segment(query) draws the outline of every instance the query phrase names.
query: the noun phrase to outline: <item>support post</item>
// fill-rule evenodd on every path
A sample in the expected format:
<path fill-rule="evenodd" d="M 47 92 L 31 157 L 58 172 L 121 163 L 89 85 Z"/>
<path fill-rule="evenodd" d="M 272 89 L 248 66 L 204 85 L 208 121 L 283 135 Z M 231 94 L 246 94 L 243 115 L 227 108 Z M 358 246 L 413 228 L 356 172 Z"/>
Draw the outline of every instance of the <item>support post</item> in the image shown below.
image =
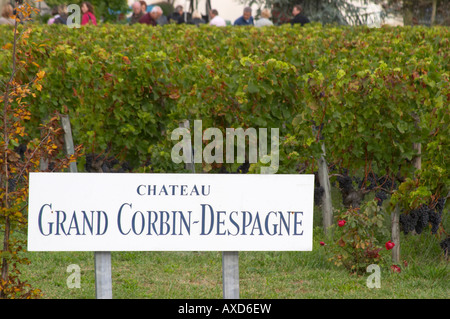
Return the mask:
<path fill-rule="evenodd" d="M 191 156 L 191 163 L 185 163 L 185 168 L 191 171 L 193 172 L 191 173 L 195 173 L 195 169 L 194 156 L 192 144 L 188 146 L 190 146 L 190 151 L 189 149 Z M 190 130 L 190 125 L 189 120 L 185 120 L 179 123 L 179 125 L 180 128 L 186 128 L 184 129 Z"/>
<path fill-rule="evenodd" d="M 392 241 L 395 245 L 392 249 L 392 262 L 397 265 L 400 261 L 400 226 L 399 224 L 400 210 L 397 204 L 394 210 L 391 214 L 391 231 Z"/>
<path fill-rule="evenodd" d="M 73 155 L 74 153 L 74 146 L 71 128 L 70 120 L 68 115 L 61 115 L 61 119 L 62 127 L 64 132 L 65 150 L 67 155 Z M 72 172 L 77 172 L 77 167 L 76 162 L 73 162 L 69 164 L 69 171 Z"/>
<path fill-rule="evenodd" d="M 325 146 L 326 145 L 322 144 L 322 150 L 323 152 L 319 160 L 318 174 L 320 186 L 324 189 L 324 193 L 322 199 L 322 208 L 323 226 L 325 235 L 328 235 L 328 231 L 329 227 L 333 224 L 333 211 L 331 193 L 331 189 L 329 179 L 328 166 L 325 157 L 326 152 L 325 151 Z"/>
<path fill-rule="evenodd" d="M 96 299 L 112 299 L 112 289 L 111 258 L 111 252 L 95 252 L 95 273 Z"/>
<path fill-rule="evenodd" d="M 239 299 L 239 253 L 237 252 L 224 251 L 222 254 L 223 286 L 223 299 Z"/>

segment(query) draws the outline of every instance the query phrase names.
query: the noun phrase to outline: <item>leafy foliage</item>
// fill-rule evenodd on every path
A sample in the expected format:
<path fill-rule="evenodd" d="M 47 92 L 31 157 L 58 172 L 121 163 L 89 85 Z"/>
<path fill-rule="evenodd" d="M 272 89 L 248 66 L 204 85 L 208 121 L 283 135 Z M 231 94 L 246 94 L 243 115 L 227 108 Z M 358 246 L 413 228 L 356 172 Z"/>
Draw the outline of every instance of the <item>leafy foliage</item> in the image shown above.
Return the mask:
<path fill-rule="evenodd" d="M 31 116 L 28 98 L 37 96 L 35 92 L 42 90 L 42 83 L 45 73 L 35 61 L 34 56 L 30 53 L 34 44 L 29 41 L 32 28 L 20 26 L 19 22 L 25 22 L 35 10 L 26 4 L 16 10 L 22 16 L 17 21 L 13 29 L 8 26 L 6 38 L 13 37 L 13 41 L 2 47 L 7 53 L 4 62 L 8 65 L 3 69 L 8 73 L 3 73 L 0 79 L 0 104 L 1 108 L 0 119 L 1 123 L 0 148 L 0 222 L 3 248 L 0 252 L 1 263 L 0 298 L 34 298 L 40 296 L 40 290 L 32 288 L 27 282 L 23 282 L 20 278 L 19 264 L 29 264 L 28 259 L 22 256 L 27 242 L 16 238 L 16 233 L 25 232 L 27 227 L 27 216 L 28 182 L 29 172 L 43 170 L 42 161 L 48 163 L 46 170 L 61 170 L 74 160 L 74 156 L 67 158 L 61 155 L 60 151 L 62 144 L 60 139 L 62 132 L 58 116 L 51 117 L 45 124 L 39 125 L 40 136 L 28 136 L 25 123 L 30 120 Z M 29 68 L 38 69 L 29 73 Z"/>
<path fill-rule="evenodd" d="M 448 123 L 450 94 L 449 63 L 450 42 L 448 28 L 434 27 L 381 28 L 324 26 L 314 23 L 304 27 L 287 25 L 265 28 L 247 28 L 176 25 L 150 28 L 144 25 L 127 26 L 109 25 L 71 29 L 61 26 L 36 26 L 29 40 L 35 43 L 30 52 L 46 74 L 42 81 L 42 90 L 29 100 L 31 111 L 30 130 L 55 110 L 70 115 L 76 144 L 83 144 L 87 154 L 101 154 L 129 164 L 132 169 L 150 172 L 183 172 L 185 165 L 172 163 L 170 155 L 174 142 L 170 140 L 170 132 L 179 126 L 179 121 L 202 119 L 204 128 L 215 127 L 224 130 L 229 127 L 280 128 L 280 173 L 311 173 L 317 171 L 317 161 L 322 154 L 321 143 L 327 146 L 326 160 L 334 170 L 332 180 L 345 175 L 357 178 L 354 191 L 384 192 L 387 200 L 397 189 L 397 185 L 418 178 L 429 186 L 427 205 L 447 195 L 449 166 Z M 412 162 L 418 155 L 411 145 L 422 143 L 422 173 L 417 172 Z M 205 172 L 235 172 L 237 168 L 223 165 L 203 166 Z M 38 70 L 31 65 L 21 71 L 20 76 L 29 76 Z M 9 56 L 0 54 L 1 76 Z M 12 38 L 1 35 L 0 46 L 8 46 Z M 263 164 L 250 164 L 250 173 Z M 3 35 L 7 28 L 0 28 Z"/>

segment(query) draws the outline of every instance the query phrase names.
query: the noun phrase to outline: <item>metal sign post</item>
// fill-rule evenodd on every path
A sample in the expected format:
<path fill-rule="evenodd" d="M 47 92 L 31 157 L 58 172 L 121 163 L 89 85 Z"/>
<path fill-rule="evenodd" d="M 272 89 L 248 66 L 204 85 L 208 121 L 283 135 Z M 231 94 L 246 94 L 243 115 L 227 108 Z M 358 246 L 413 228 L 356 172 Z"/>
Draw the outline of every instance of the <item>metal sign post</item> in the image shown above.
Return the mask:
<path fill-rule="evenodd" d="M 111 261 L 111 252 L 95 252 L 95 277 L 96 295 L 96 299 L 112 299 L 112 284 Z"/>
<path fill-rule="evenodd" d="M 223 287 L 223 299 L 239 299 L 239 252 L 224 251 L 222 254 L 222 265 Z M 194 148 L 190 148 L 191 158 L 191 163 L 187 163 L 185 167 L 195 174 L 194 152 Z M 188 120 L 183 120 L 179 125 L 180 128 L 190 129 L 190 124 Z"/>
<path fill-rule="evenodd" d="M 222 253 L 222 257 L 223 289 L 223 299 L 239 299 L 239 253 L 232 251 L 225 251 Z"/>

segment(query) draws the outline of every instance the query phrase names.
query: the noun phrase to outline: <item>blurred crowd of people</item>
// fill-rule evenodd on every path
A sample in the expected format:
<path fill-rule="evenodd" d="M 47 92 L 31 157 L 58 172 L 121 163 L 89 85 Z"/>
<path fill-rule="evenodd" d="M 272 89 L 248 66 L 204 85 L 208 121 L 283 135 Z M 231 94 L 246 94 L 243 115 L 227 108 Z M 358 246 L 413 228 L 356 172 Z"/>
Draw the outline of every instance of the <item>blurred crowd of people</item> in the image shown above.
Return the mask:
<path fill-rule="evenodd" d="M 97 19 L 95 13 L 94 7 L 91 3 L 86 1 L 82 3 L 80 7 L 81 11 L 81 25 L 86 25 L 88 24 L 97 25 Z M 47 24 L 67 24 L 68 15 L 69 17 L 67 6 L 62 4 L 53 8 L 52 9 L 52 17 L 48 20 Z"/>
<path fill-rule="evenodd" d="M 216 26 L 227 26 L 226 20 L 220 17 L 218 10 L 214 9 L 210 10 L 208 18 L 209 22 L 206 21 L 198 11 L 194 11 L 191 17 L 184 13 L 183 6 L 179 5 L 175 8 L 174 12 L 169 16 L 165 16 L 160 6 L 153 6 L 149 13 L 147 10 L 147 4 L 144 0 L 133 2 L 132 9 L 133 12 L 129 22 L 130 25 L 138 23 L 146 24 L 154 26 L 159 25 L 164 25 L 168 23 L 172 23 L 181 24 L 185 23 L 198 25 L 207 23 Z M 271 11 L 267 9 L 262 10 L 260 19 L 255 20 L 252 15 L 252 7 L 245 7 L 243 11 L 243 15 L 234 21 L 233 25 L 239 26 L 248 25 L 252 25 L 258 27 L 274 25 L 270 19 L 271 17 Z M 292 24 L 298 23 L 302 25 L 310 22 L 308 18 L 302 14 L 302 9 L 301 5 L 294 5 L 292 13 L 294 18 L 288 22 Z"/>
<path fill-rule="evenodd" d="M 97 26 L 97 21 L 96 17 L 94 13 L 94 9 L 93 5 L 89 2 L 83 2 L 80 7 L 81 11 L 81 25 L 92 24 Z M 52 8 L 52 17 L 48 20 L 48 24 L 67 24 L 67 20 L 69 16 L 67 6 L 65 5 L 60 5 Z M 0 24 L 6 24 L 15 25 L 15 19 L 13 18 L 15 14 L 15 9 L 10 3 L 6 3 L 1 9 Z"/>
<path fill-rule="evenodd" d="M 154 26 L 159 25 L 164 25 L 169 23 L 182 24 L 194 24 L 192 25 L 208 24 L 221 27 L 227 25 L 226 21 L 221 17 L 216 9 L 209 10 L 208 17 L 203 17 L 197 10 L 190 14 L 185 13 L 182 5 L 176 6 L 174 11 L 168 16 L 164 15 L 161 7 L 156 5 L 149 10 L 146 1 L 142 0 L 133 3 L 132 7 L 132 13 L 128 23 L 132 25 L 137 23 L 150 25 Z M 249 7 L 244 8 L 242 16 L 235 20 L 233 25 L 239 26 L 252 25 L 258 27 L 274 25 L 271 19 L 271 11 L 267 9 L 262 10 L 260 19 L 255 20 L 252 15 L 252 9 Z M 81 4 L 81 25 L 89 25 L 87 24 L 97 25 L 97 20 L 94 8 L 91 3 L 86 1 Z M 60 5 L 52 9 L 52 15 L 47 24 L 67 24 L 69 13 L 66 5 Z M 0 24 L 10 24 L 14 25 L 15 21 L 13 18 L 14 14 L 14 9 L 12 5 L 7 3 L 1 10 Z M 294 5 L 292 13 L 294 18 L 288 22 L 292 24 L 299 24 L 303 25 L 310 22 L 309 19 L 302 14 L 302 7 L 299 5 Z"/>

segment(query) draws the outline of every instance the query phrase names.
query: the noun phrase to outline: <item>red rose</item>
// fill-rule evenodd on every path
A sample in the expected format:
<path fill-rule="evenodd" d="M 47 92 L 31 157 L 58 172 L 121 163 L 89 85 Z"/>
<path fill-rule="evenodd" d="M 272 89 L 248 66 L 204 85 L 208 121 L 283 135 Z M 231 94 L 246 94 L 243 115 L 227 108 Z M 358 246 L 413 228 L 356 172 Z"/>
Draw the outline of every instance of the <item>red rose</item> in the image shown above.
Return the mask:
<path fill-rule="evenodd" d="M 386 242 L 385 246 L 387 250 L 393 249 L 392 248 L 396 245 L 390 240 L 387 242 Z"/>
<path fill-rule="evenodd" d="M 343 227 L 345 225 L 346 221 L 344 220 L 339 220 L 338 222 L 338 226 L 341 227 Z"/>
<path fill-rule="evenodd" d="M 320 245 L 323 246 L 327 245 L 322 241 L 320 241 Z"/>
<path fill-rule="evenodd" d="M 392 265 L 391 268 L 392 271 L 395 272 L 399 273 L 401 272 L 401 268 L 400 267 L 396 265 Z"/>

